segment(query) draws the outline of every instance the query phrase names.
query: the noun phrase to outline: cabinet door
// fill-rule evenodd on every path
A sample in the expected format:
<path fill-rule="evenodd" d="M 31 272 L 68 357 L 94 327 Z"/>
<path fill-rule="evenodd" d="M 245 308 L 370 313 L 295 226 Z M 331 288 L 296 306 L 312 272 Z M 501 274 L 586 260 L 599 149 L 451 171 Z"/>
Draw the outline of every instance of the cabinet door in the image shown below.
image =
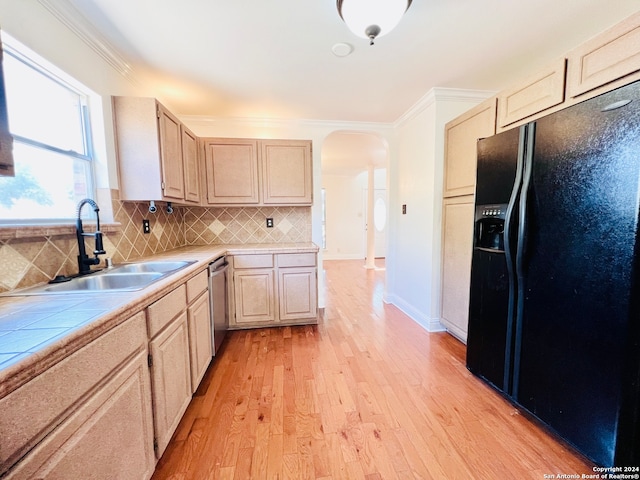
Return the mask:
<path fill-rule="evenodd" d="M 276 317 L 274 281 L 274 269 L 248 269 L 246 270 L 236 270 L 233 275 L 234 285 L 235 315 L 235 324 L 260 323 L 272 323 L 276 321 Z"/>
<path fill-rule="evenodd" d="M 634 72 L 640 71 L 640 11 L 608 30 L 588 41 L 568 54 L 568 68 L 567 89 L 569 97 L 576 97 L 607 83 L 612 82 Z"/>
<path fill-rule="evenodd" d="M 498 126 L 503 127 L 511 124 L 557 105 L 564 101 L 566 60 L 561 58 L 513 88 L 501 92 L 498 96 Z"/>
<path fill-rule="evenodd" d="M 189 349 L 189 339 L 187 321 L 187 313 L 183 312 L 163 331 L 154 338 L 149 344 L 150 353 L 152 357 L 152 391 L 153 397 L 155 430 L 158 447 L 157 453 L 158 459 L 162 455 L 186 409 L 191 399 L 191 375 Z"/>
<path fill-rule="evenodd" d="M 211 139 L 205 141 L 205 157 L 207 196 L 207 203 L 212 204 L 257 204 L 259 200 L 258 164 L 257 141 L 248 139 Z"/>
<path fill-rule="evenodd" d="M 183 126 L 181 128 L 181 139 L 182 153 L 184 172 L 184 200 L 189 202 L 200 203 L 201 198 L 200 194 L 199 173 L 198 144 L 198 138 L 189 130 Z"/>
<path fill-rule="evenodd" d="M 162 171 L 163 195 L 168 198 L 179 200 L 184 199 L 184 175 L 182 155 L 181 136 L 181 125 L 178 119 L 162 106 L 158 103 L 158 116 L 160 135 L 160 140 Z"/>
<path fill-rule="evenodd" d="M 207 369 L 212 357 L 211 328 L 210 312 L 209 307 L 209 296 L 207 291 L 200 296 L 188 309 L 189 335 L 191 367 L 191 375 L 192 393 L 196 390 Z"/>
<path fill-rule="evenodd" d="M 443 259 L 442 282 L 442 305 L 441 322 L 456 336 L 466 342 L 468 321 L 470 275 L 473 241 L 474 206 L 474 196 L 468 196 L 452 199 L 445 199 L 443 211 Z"/>
<path fill-rule="evenodd" d="M 263 194 L 262 203 L 267 204 L 293 204 L 308 205 L 312 204 L 312 172 L 311 141 L 279 140 L 261 140 L 261 156 L 263 175 Z"/>
<path fill-rule="evenodd" d="M 278 270 L 279 284 L 279 316 L 281 321 L 291 321 L 315 318 L 317 317 L 317 287 L 316 268 L 281 268 Z"/>
<path fill-rule="evenodd" d="M 496 112 L 496 100 L 493 98 L 475 107 L 468 112 L 448 123 L 445 127 L 445 139 L 446 143 L 445 152 L 444 192 L 444 197 L 473 194 L 475 189 L 477 150 L 477 140 L 495 134 Z"/>
<path fill-rule="evenodd" d="M 155 465 L 153 449 L 153 431 L 147 350 L 141 352 L 119 369 L 112 379 L 102 386 L 71 416 L 31 451 L 8 474 L 7 479 L 78 479 L 85 478 L 111 480 L 147 479 L 152 476 Z"/>

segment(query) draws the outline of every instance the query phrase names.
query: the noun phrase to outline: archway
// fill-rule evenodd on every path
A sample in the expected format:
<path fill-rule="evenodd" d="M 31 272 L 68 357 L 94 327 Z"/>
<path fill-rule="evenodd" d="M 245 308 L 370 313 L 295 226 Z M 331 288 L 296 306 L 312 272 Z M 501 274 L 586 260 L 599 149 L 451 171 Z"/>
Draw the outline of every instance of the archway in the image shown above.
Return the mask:
<path fill-rule="evenodd" d="M 384 257 L 386 253 L 386 230 L 388 223 L 387 169 L 389 161 L 389 149 L 386 139 L 375 132 L 350 131 L 335 131 L 326 137 L 321 149 L 323 201 L 323 259 L 366 259 L 368 268 L 374 268 L 374 257 Z M 376 200 L 378 205 L 378 225 L 381 229 L 374 228 L 375 210 Z M 380 217 L 381 213 L 383 209 L 384 221 Z"/>

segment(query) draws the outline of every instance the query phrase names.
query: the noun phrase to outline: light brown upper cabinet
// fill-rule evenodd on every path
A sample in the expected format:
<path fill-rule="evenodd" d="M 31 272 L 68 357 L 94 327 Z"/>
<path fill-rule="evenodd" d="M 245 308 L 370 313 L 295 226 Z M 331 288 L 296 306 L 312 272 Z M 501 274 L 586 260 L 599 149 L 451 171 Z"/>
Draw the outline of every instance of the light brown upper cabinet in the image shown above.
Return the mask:
<path fill-rule="evenodd" d="M 259 173 L 257 140 L 247 139 L 222 139 L 204 139 L 206 183 L 207 203 L 212 204 L 259 204 L 259 185 L 258 177 Z"/>
<path fill-rule="evenodd" d="M 206 180 L 207 204 L 215 205 L 311 205 L 313 201 L 312 194 L 312 151 L 311 140 L 267 140 L 216 138 L 203 138 Z"/>
<path fill-rule="evenodd" d="M 177 200 L 184 200 L 184 166 L 182 160 L 182 146 L 181 142 L 182 138 L 181 125 L 178 119 L 174 116 L 160 104 L 157 104 L 158 120 L 160 129 L 160 151 L 162 182 L 163 196 Z"/>
<path fill-rule="evenodd" d="M 504 127 L 513 123 L 562 103 L 564 99 L 566 60 L 562 58 L 514 87 L 501 92 L 498 96 L 498 127 Z"/>
<path fill-rule="evenodd" d="M 15 176 L 13 157 L 13 139 L 9 130 L 7 109 L 3 70 L 2 65 L 3 54 L 1 40 L 0 43 L 0 176 Z"/>
<path fill-rule="evenodd" d="M 144 201 L 155 200 L 183 203 L 199 203 L 199 186 L 197 137 L 182 125 L 178 119 L 154 98 L 136 97 L 113 97 L 113 107 L 120 179 L 120 195 L 122 200 Z"/>
<path fill-rule="evenodd" d="M 311 142 L 307 141 L 285 140 L 260 140 L 263 178 L 263 196 L 262 200 L 264 204 L 312 204 L 312 179 Z"/>
<path fill-rule="evenodd" d="M 567 92 L 570 97 L 575 97 L 640 70 L 640 11 L 608 30 L 586 42 L 568 54 L 568 69 Z"/>
<path fill-rule="evenodd" d="M 185 202 L 199 204 L 201 201 L 200 184 L 199 154 L 199 138 L 183 125 L 181 127 L 181 137 L 182 153 L 184 172 L 184 198 Z"/>
<path fill-rule="evenodd" d="M 445 129 L 445 161 L 444 184 L 444 197 L 475 194 L 477 140 L 495 134 L 496 120 L 496 98 L 490 98 L 457 118 L 446 124 Z"/>

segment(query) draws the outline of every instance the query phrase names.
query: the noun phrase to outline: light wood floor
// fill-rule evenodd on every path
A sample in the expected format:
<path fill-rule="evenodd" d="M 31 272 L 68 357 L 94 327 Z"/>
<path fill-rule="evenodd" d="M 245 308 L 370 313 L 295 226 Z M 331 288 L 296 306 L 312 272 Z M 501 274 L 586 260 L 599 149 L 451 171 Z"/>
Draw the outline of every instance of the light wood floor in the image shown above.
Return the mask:
<path fill-rule="evenodd" d="M 591 466 L 522 415 L 515 408 L 465 370 L 465 346 L 446 333 L 429 334 L 393 306 L 382 303 L 384 271 L 365 271 L 360 261 L 326 261 L 327 286 L 325 318 L 318 325 L 231 332 L 220 355 L 214 360 L 165 454 L 159 462 L 153 479 L 351 479 L 543 479 L 545 474 L 592 474 Z"/>

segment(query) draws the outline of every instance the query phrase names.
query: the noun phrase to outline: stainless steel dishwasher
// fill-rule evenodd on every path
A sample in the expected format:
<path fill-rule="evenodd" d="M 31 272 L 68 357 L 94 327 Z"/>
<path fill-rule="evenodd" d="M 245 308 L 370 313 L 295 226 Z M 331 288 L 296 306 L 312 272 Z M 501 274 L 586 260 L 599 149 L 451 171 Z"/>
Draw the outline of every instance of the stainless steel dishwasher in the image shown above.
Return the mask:
<path fill-rule="evenodd" d="M 227 303 L 227 273 L 228 265 L 225 256 L 220 256 L 213 262 L 209 264 L 209 285 L 210 305 L 211 327 L 211 340 L 213 355 L 215 356 L 223 341 L 229 326 L 229 321 Z"/>

